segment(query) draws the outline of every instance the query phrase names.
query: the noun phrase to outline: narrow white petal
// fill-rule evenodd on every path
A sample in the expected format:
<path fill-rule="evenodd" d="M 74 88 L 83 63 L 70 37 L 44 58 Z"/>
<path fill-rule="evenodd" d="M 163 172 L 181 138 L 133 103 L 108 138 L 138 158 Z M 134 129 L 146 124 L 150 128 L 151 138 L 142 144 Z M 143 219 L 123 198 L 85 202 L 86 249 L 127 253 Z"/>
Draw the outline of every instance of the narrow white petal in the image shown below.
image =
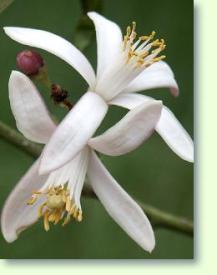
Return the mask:
<path fill-rule="evenodd" d="M 88 144 L 94 149 L 107 155 L 116 156 L 120 155 L 125 154 L 135 149 L 143 143 L 147 139 L 148 139 L 153 132 L 160 117 L 161 113 L 162 105 L 162 101 L 149 101 L 139 105 L 130 111 L 116 124 L 101 135 L 96 137 L 89 140 Z"/>
<path fill-rule="evenodd" d="M 165 106 L 163 106 L 160 118 L 156 126 L 156 130 L 161 136 L 167 144 L 178 156 L 187 161 L 193 162 L 194 158 L 194 148 L 192 139 L 171 111 Z M 138 94 L 122 94 L 110 102 L 109 104 L 120 106 L 128 109 L 132 109 L 141 104 L 148 101 L 153 101 L 153 99 L 149 97 Z"/>
<path fill-rule="evenodd" d="M 122 34 L 120 29 L 118 25 L 102 16 L 95 12 L 89 12 L 88 15 L 93 21 L 95 25 L 96 30 L 97 44 L 97 53 L 98 57 L 97 70 L 97 76 L 98 80 L 99 78 L 107 67 L 113 62 L 115 62 L 115 60 L 120 53 L 121 46 L 122 40 Z"/>
<path fill-rule="evenodd" d="M 160 119 L 156 127 L 156 130 L 161 136 L 170 148 L 180 157 L 185 160 L 190 162 L 194 162 L 194 147 L 192 139 L 174 115 L 168 108 L 164 106 Z"/>
<path fill-rule="evenodd" d="M 39 176 L 38 172 L 39 164 L 39 160 L 37 160 L 15 187 L 12 191 L 8 198 L 3 207 L 1 218 L 1 227 L 4 238 L 9 242 L 12 242 L 17 239 L 19 233 L 38 220 L 38 215 L 38 211 L 37 213 L 38 208 L 43 202 L 41 198 L 37 201 L 31 206 L 27 205 L 27 201 L 31 198 L 32 191 L 40 189 L 46 180 L 48 176 Z"/>
<path fill-rule="evenodd" d="M 122 94 L 116 97 L 109 102 L 109 105 L 114 105 L 122 107 L 130 110 L 137 107 L 138 106 L 146 102 L 152 101 L 156 101 L 152 98 L 147 96 L 145 96 L 141 94 L 133 93 L 135 94 L 127 93 L 126 94 Z"/>
<path fill-rule="evenodd" d="M 122 92 L 127 93 L 141 91 L 149 89 L 166 87 L 170 88 L 171 94 L 174 96 L 178 96 L 179 92 L 178 86 L 174 77 L 174 75 L 171 69 L 168 64 L 162 61 L 160 61 L 153 64 L 137 76 Z"/>
<path fill-rule="evenodd" d="M 155 245 L 155 240 L 153 231 L 150 223 L 148 219 L 142 210 L 139 206 L 121 187 L 110 174 L 103 165 L 94 152 L 92 152 L 89 165 L 88 172 L 88 177 L 90 181 L 92 187 L 101 202 L 104 206 L 108 213 L 133 240 L 145 250 L 151 252 Z"/>
<path fill-rule="evenodd" d="M 17 127 L 19 130 L 26 138 L 39 143 L 47 143 L 55 129 L 56 125 L 51 118 L 40 94 L 37 89 L 29 78 L 23 74 L 17 71 L 12 71 L 9 81 L 9 96 L 11 108 L 16 121 Z"/>
<path fill-rule="evenodd" d="M 71 171 L 69 185 L 71 186 L 71 190 L 70 191 L 73 199 L 76 205 L 81 209 L 80 198 L 84 183 L 87 172 L 89 160 L 89 148 L 87 145 L 72 161 Z"/>
<path fill-rule="evenodd" d="M 95 75 L 92 67 L 89 62 L 83 54 L 74 46 L 70 42 L 59 36 L 49 32 L 41 30 L 28 28 L 10 27 L 5 27 L 4 29 L 7 35 L 14 40 L 22 44 L 42 49 L 47 51 L 53 54 L 62 59 L 69 64 L 76 70 L 78 71 L 91 87 L 93 87 L 95 83 Z"/>
<path fill-rule="evenodd" d="M 78 102 L 59 125 L 54 133 L 51 138 L 48 144 L 46 145 L 42 155 L 42 159 L 40 167 L 40 173 L 47 173 L 60 167 L 71 159 L 85 146 L 87 142 L 92 136 L 100 124 L 104 117 L 108 109 L 107 105 L 100 96 L 95 93 L 91 92 L 87 92 Z"/>

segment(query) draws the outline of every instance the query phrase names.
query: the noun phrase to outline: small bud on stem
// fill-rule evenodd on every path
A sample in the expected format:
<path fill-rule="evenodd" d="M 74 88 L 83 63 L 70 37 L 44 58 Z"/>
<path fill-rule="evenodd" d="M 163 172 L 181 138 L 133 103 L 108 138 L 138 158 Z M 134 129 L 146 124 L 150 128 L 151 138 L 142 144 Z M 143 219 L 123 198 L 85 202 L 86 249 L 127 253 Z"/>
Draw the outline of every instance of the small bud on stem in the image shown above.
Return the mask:
<path fill-rule="evenodd" d="M 51 97 L 53 100 L 55 104 L 57 104 L 61 105 L 65 107 L 69 110 L 71 110 L 73 106 L 71 102 L 67 99 L 68 97 L 68 93 L 66 90 L 62 89 L 60 85 L 51 83 L 46 66 L 43 59 L 40 54 L 32 50 L 24 50 L 17 54 L 16 60 L 17 66 L 22 72 L 28 76 L 33 80 L 41 83 L 49 89 L 49 92 L 51 89 Z"/>
<path fill-rule="evenodd" d="M 33 76 L 39 73 L 39 70 L 44 66 L 44 62 L 42 57 L 41 56 L 41 55 L 34 51 L 30 50 L 26 50 L 19 53 L 18 54 L 16 58 L 17 67 L 25 74 L 29 76 Z"/>

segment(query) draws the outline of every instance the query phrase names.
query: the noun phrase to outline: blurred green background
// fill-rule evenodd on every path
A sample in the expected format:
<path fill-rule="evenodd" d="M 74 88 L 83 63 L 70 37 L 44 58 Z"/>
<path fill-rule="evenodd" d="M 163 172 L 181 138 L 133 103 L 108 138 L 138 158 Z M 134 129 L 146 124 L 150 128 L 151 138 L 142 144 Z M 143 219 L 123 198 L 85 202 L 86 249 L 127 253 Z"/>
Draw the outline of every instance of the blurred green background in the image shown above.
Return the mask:
<path fill-rule="evenodd" d="M 189 236 L 166 229 L 156 229 L 156 247 L 151 255 L 145 252 L 129 238 L 109 216 L 99 202 L 93 199 L 82 198 L 82 205 L 85 218 L 81 224 L 71 223 L 64 228 L 55 225 L 48 234 L 43 230 L 41 221 L 21 234 L 19 239 L 10 245 L 0 235 L 0 258 L 96 258 L 127 259 L 131 258 L 152 259 L 193 259 L 193 239 Z M 123 31 L 133 20 L 137 22 L 137 30 L 139 34 L 148 34 L 153 30 L 157 31 L 157 36 L 162 37 L 166 40 L 167 48 L 165 52 L 167 61 L 173 69 L 180 88 L 180 94 L 179 98 L 173 98 L 166 89 L 150 90 L 148 94 L 160 99 L 174 112 L 189 133 L 193 137 L 193 1 L 185 0 L 180 1 L 168 0 L 160 1 L 132 0 L 104 0 L 101 13 L 121 26 Z M 110 172 L 125 189 L 130 194 L 143 202 L 151 204 L 163 210 L 193 219 L 193 165 L 178 158 L 166 145 L 159 135 L 155 134 L 147 142 L 134 152 L 124 156 L 112 158 L 103 156 L 103 161 Z M 2 26 L 20 26 L 38 28 L 56 33 L 71 41 L 75 40 L 75 29 L 81 14 L 80 2 L 76 0 L 19 0 L 15 0 L 13 4 L 0 15 L 0 119 L 15 128 L 15 122 L 10 110 L 8 96 L 7 83 L 11 70 L 16 68 L 15 62 L 16 54 L 25 47 L 9 39 L 2 30 Z M 0 205 L 1 209 L 10 191 L 32 163 L 33 159 L 18 149 L 0 139 L 0 174 L 1 180 Z M 70 92 L 71 101 L 75 102 L 86 91 L 86 84 L 80 76 L 68 65 L 59 59 L 43 51 L 40 51 L 47 63 L 52 80 L 60 85 Z M 126 112 L 119 108 L 112 106 L 99 132 L 107 128 L 119 119 Z M 94 35 L 92 43 L 83 51 L 93 65 L 96 66 L 96 44 Z M 50 111 L 60 118 L 65 115 L 65 110 L 52 105 L 44 88 L 39 85 L 39 88 L 47 100 Z"/>

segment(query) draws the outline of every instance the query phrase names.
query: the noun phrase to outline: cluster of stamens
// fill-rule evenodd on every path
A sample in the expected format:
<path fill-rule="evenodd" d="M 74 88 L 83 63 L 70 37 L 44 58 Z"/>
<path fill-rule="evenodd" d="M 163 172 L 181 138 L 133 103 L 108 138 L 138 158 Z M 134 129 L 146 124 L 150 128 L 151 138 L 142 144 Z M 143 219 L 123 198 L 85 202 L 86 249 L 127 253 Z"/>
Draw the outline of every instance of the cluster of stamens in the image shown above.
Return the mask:
<path fill-rule="evenodd" d="M 164 50 L 166 46 L 164 40 L 165 39 L 157 39 L 153 41 L 154 37 L 156 33 L 153 31 L 150 35 L 146 36 L 141 36 L 135 41 L 137 36 L 136 29 L 136 23 L 132 21 L 132 26 L 128 26 L 126 31 L 126 35 L 124 36 L 123 45 L 123 50 L 125 54 L 126 52 L 127 64 L 131 61 L 136 61 L 136 66 L 143 67 L 147 67 L 154 63 L 155 62 L 159 61 L 165 58 L 164 54 L 163 56 L 158 56 L 160 52 Z"/>
<path fill-rule="evenodd" d="M 79 222 L 82 221 L 82 212 L 71 199 L 69 191 L 66 187 L 60 186 L 58 187 L 54 187 L 50 188 L 45 191 L 34 191 L 31 199 L 26 203 L 29 205 L 33 205 L 37 201 L 40 196 L 45 196 L 45 202 L 39 206 L 38 211 L 38 216 L 39 218 L 43 217 L 44 223 L 44 228 L 47 232 L 50 228 L 49 222 L 50 223 L 56 224 L 63 220 L 63 226 L 70 222 L 71 218 L 73 218 Z"/>

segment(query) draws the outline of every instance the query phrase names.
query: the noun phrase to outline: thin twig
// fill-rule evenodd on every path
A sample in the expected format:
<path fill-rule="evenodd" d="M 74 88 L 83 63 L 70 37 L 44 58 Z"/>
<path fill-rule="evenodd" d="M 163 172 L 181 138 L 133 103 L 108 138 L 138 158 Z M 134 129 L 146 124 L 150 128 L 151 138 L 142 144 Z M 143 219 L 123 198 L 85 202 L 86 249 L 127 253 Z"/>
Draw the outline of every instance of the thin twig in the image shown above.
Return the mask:
<path fill-rule="evenodd" d="M 1 13 L 12 4 L 14 0 L 0 0 L 0 13 Z"/>
<path fill-rule="evenodd" d="M 4 123 L 0 121 L 0 137 L 7 141 L 8 142 L 23 150 L 24 151 L 35 158 L 39 156 L 41 152 L 42 148 L 38 145 L 32 142 L 27 139 L 22 135 L 15 130 L 10 127 Z"/>
<path fill-rule="evenodd" d="M 147 215 L 150 219 L 155 227 L 162 227 L 166 228 L 187 234 L 193 237 L 193 225 L 192 221 L 188 220 L 187 218 L 175 216 L 175 215 L 168 213 L 150 205 L 142 203 L 137 201 Z M 0 138 L 2 138 L 6 141 L 12 144 L 21 149 L 36 159 L 40 155 L 42 148 L 36 144 L 28 140 L 16 131 L 4 123 L 0 121 Z M 85 186 L 82 193 L 85 197 L 96 198 L 95 194 L 89 186 Z"/>

